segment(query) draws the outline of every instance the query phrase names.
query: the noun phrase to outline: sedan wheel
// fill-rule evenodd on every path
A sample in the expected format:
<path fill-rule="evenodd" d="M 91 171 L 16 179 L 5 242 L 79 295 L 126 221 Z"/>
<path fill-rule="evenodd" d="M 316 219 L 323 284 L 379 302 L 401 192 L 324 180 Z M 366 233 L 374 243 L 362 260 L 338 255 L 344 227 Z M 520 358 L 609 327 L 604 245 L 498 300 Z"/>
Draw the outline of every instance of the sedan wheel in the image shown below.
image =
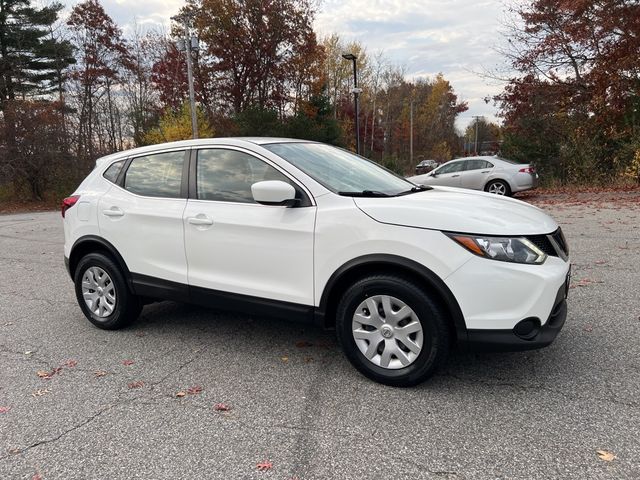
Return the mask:
<path fill-rule="evenodd" d="M 486 187 L 485 190 L 489 193 L 504 196 L 509 196 L 511 192 L 508 184 L 501 180 L 491 181 Z"/>

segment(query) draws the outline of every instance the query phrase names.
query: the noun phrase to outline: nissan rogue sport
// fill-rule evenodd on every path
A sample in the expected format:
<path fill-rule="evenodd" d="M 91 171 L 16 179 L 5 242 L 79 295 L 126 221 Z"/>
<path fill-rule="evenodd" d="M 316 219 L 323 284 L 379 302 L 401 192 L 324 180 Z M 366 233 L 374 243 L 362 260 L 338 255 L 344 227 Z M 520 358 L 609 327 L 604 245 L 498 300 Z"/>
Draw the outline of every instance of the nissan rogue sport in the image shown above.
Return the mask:
<path fill-rule="evenodd" d="M 395 386 L 412 386 L 430 377 L 445 362 L 452 346 L 489 350 L 526 350 L 550 345 L 565 322 L 570 267 L 567 244 L 557 223 L 537 207 L 514 199 L 454 188 L 418 186 L 362 157 L 325 144 L 287 139 L 257 138 L 222 138 L 183 141 L 133 149 L 99 159 L 94 169 L 62 206 L 65 235 L 65 259 L 81 310 L 90 322 L 102 329 L 119 329 L 137 318 L 144 304 L 163 299 L 186 302 L 269 317 L 288 318 L 334 328 L 345 355 L 360 372 L 376 381 Z"/>

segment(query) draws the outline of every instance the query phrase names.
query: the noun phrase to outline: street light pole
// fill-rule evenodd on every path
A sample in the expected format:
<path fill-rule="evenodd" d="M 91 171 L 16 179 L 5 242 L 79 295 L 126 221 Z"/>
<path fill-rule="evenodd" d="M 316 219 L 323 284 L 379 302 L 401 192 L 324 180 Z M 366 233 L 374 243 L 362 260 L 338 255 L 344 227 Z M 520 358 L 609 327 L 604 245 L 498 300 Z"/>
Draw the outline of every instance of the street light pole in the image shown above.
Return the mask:
<path fill-rule="evenodd" d="M 355 125 L 356 147 L 356 151 L 359 156 L 360 154 L 359 117 L 359 94 L 362 90 L 358 88 L 357 79 L 357 63 L 356 65 L 357 58 L 354 54 L 348 53 L 350 54 L 343 54 L 342 57 L 353 62 L 354 87 L 352 91 L 354 95 L 355 117 Z"/>
<path fill-rule="evenodd" d="M 410 163 L 413 169 L 413 104 L 413 100 L 411 100 L 410 103 Z"/>
<path fill-rule="evenodd" d="M 184 39 L 178 45 L 178 50 L 183 52 L 182 43 L 184 41 L 184 50 L 186 54 L 189 95 L 192 132 L 192 136 L 195 140 L 199 137 L 197 118 L 197 114 L 195 102 L 195 97 L 192 62 L 192 49 L 197 47 L 197 38 L 191 36 L 190 32 L 191 24 L 191 16 L 186 14 L 171 17 L 171 19 L 183 25 L 184 29 Z"/>
<path fill-rule="evenodd" d="M 474 153 L 477 157 L 478 153 L 478 125 L 479 119 L 484 118 L 483 116 L 474 116 L 472 117 L 476 120 L 475 125 L 475 136 L 474 149 L 475 151 Z"/>

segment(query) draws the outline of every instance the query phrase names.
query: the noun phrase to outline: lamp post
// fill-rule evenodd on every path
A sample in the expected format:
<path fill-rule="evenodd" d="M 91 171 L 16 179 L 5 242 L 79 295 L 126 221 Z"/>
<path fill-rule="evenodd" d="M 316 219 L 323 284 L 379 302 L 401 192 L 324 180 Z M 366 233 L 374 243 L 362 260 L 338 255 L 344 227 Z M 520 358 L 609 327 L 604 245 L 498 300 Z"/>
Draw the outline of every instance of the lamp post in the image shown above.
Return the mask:
<path fill-rule="evenodd" d="M 357 85 L 357 56 L 351 53 L 343 54 L 342 53 L 342 57 L 346 60 L 352 61 L 353 63 L 354 86 L 351 92 L 354 94 L 355 114 L 355 124 L 356 146 L 356 151 L 359 156 L 360 152 L 360 148 L 359 125 L 359 100 L 358 95 L 363 91 Z"/>
<path fill-rule="evenodd" d="M 185 51 L 186 55 L 189 95 L 192 130 L 192 136 L 195 140 L 199 137 L 197 119 L 197 113 L 195 103 L 195 98 L 192 63 L 192 57 L 191 52 L 198 49 L 198 38 L 190 35 L 192 20 L 192 16 L 187 13 L 171 17 L 171 19 L 183 25 L 184 29 L 184 39 L 178 40 L 177 45 L 178 51 Z"/>

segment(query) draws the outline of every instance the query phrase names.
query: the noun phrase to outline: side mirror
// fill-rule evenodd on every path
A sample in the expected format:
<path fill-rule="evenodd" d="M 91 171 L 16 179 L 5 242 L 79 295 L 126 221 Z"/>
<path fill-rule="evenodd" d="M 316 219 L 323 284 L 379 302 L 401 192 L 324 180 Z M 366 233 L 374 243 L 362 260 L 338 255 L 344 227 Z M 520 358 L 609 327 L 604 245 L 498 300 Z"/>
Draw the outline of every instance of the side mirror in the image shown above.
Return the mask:
<path fill-rule="evenodd" d="M 262 181 L 252 184 L 251 189 L 253 198 L 256 202 L 264 205 L 287 206 L 291 206 L 297 202 L 296 196 L 296 192 L 293 186 L 283 181 L 277 180 L 271 180 L 269 181 Z"/>
<path fill-rule="evenodd" d="M 438 173 L 434 171 L 432 171 L 429 175 L 433 177 L 437 177 L 438 175 Z"/>

